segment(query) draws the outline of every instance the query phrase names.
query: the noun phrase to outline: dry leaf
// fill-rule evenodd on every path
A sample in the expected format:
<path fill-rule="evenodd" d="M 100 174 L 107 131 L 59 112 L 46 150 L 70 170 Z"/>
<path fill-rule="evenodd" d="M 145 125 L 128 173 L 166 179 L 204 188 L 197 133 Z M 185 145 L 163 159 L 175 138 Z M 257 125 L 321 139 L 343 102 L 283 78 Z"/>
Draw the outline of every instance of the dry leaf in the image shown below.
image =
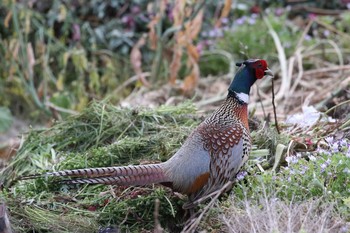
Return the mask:
<path fill-rule="evenodd" d="M 159 9 L 157 13 L 152 19 L 149 23 L 147 27 L 149 28 L 149 32 L 148 36 L 150 41 L 150 48 L 154 50 L 157 48 L 158 38 L 158 36 L 156 32 L 156 26 L 162 18 L 166 9 L 168 2 L 167 0 L 164 0 L 160 2 L 160 4 Z M 147 5 L 149 6 L 153 5 L 151 4 Z"/>
<path fill-rule="evenodd" d="M 199 53 L 196 47 L 192 44 L 193 40 L 197 37 L 200 31 L 202 23 L 203 15 L 203 9 L 198 12 L 195 18 L 191 21 L 186 23 L 185 30 L 179 31 L 175 34 L 175 40 L 176 42 L 173 47 L 173 56 L 172 61 L 170 67 L 170 83 L 175 84 L 177 77 L 178 72 L 181 67 L 181 61 L 183 50 L 185 47 L 188 53 L 188 57 L 187 65 L 192 68 L 190 75 L 186 76 L 183 84 L 181 88 L 184 93 L 188 93 L 194 89 L 198 82 L 200 73 L 199 68 L 197 63 L 199 59 Z M 192 8 L 185 8 L 187 2 L 182 0 L 176 2 L 173 10 L 174 22 L 174 26 L 179 26 L 183 24 L 185 13 L 192 12 Z"/>
<path fill-rule="evenodd" d="M 132 49 L 132 51 L 131 49 L 130 59 L 133 69 L 138 77 L 138 78 L 142 83 L 142 84 L 146 86 L 150 86 L 150 85 L 144 76 L 142 70 L 142 54 L 140 48 L 145 45 L 146 41 L 146 34 L 144 34 L 138 41 Z"/>
<path fill-rule="evenodd" d="M 9 11 L 4 20 L 4 24 L 5 28 L 8 28 L 9 27 L 9 23 L 12 17 L 12 11 Z"/>
<path fill-rule="evenodd" d="M 178 72 L 181 66 L 182 51 L 182 47 L 179 45 L 175 44 L 174 46 L 173 53 L 173 57 L 172 61 L 170 65 L 170 80 L 169 80 L 171 84 L 175 84 L 175 80 L 176 82 Z"/>
<path fill-rule="evenodd" d="M 202 9 L 197 13 L 196 17 L 185 26 L 186 29 L 186 33 L 188 37 L 188 40 L 194 40 L 198 35 L 201 29 L 202 24 L 203 20 L 204 10 Z"/>
<path fill-rule="evenodd" d="M 0 160 L 8 161 L 8 160 L 16 154 L 21 144 L 21 143 L 20 139 L 16 138 L 10 138 L 9 140 L 2 145 L 1 144 L 0 151 Z"/>
<path fill-rule="evenodd" d="M 172 26 L 178 26 L 182 25 L 184 17 L 184 11 L 186 3 L 186 0 L 179 0 L 175 2 L 175 5 L 173 9 L 172 13 L 174 20 L 174 25 Z"/>
<path fill-rule="evenodd" d="M 188 55 L 193 58 L 194 62 L 196 62 L 197 63 L 199 59 L 199 53 L 197 47 L 192 44 L 188 44 L 186 47 Z"/>
<path fill-rule="evenodd" d="M 190 94 L 190 93 L 197 85 L 199 78 L 200 74 L 199 67 L 196 61 L 191 57 L 189 57 L 190 60 L 192 64 L 192 68 L 191 73 L 187 76 L 186 76 L 181 88 L 184 94 Z"/>
<path fill-rule="evenodd" d="M 221 12 L 220 16 L 217 20 L 215 24 L 215 27 L 219 28 L 220 26 L 221 28 L 222 19 L 227 17 L 229 14 L 231 10 L 232 2 L 232 0 L 226 0 L 223 8 Z"/>
<path fill-rule="evenodd" d="M 154 50 L 157 48 L 158 38 L 157 33 L 156 35 L 156 30 L 155 28 L 158 23 L 160 19 L 160 16 L 158 15 L 156 15 L 149 23 L 147 27 L 149 28 L 149 32 L 148 35 L 150 42 L 150 48 Z"/>
<path fill-rule="evenodd" d="M 31 43 L 28 43 L 27 46 L 27 55 L 28 63 L 27 61 L 28 66 L 29 76 L 30 78 L 33 74 L 33 68 L 35 64 L 35 58 L 33 48 Z"/>

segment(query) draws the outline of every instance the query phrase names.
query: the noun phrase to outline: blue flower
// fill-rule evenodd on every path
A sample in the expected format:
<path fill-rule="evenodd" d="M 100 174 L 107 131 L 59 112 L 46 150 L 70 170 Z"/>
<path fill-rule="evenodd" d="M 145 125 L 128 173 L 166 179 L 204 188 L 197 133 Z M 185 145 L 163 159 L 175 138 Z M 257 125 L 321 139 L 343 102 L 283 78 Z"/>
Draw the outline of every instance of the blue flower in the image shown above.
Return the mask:
<path fill-rule="evenodd" d="M 245 171 L 241 171 L 236 175 L 236 179 L 239 181 L 244 179 L 244 178 L 247 174 L 247 172 Z"/>

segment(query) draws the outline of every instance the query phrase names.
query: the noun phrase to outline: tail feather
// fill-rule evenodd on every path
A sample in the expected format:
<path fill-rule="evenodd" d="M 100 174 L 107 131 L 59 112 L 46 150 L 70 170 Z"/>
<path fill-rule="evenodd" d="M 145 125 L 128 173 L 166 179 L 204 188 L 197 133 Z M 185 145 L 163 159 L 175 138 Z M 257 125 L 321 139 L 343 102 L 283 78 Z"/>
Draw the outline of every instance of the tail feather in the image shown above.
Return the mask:
<path fill-rule="evenodd" d="M 50 172 L 43 174 L 37 174 L 24 177 L 20 178 L 23 180 L 49 176 L 64 177 L 71 177 L 72 179 L 62 181 L 65 183 L 72 184 L 82 183 L 89 184 L 107 184 L 130 185 L 144 185 L 153 183 L 170 182 L 167 178 L 161 164 L 150 164 L 148 165 L 129 166 L 115 167 L 89 168 L 83 169 L 70 170 L 66 170 L 54 172 Z"/>
<path fill-rule="evenodd" d="M 115 184 L 120 185 L 144 185 L 153 183 L 157 183 L 164 182 L 164 175 L 162 174 L 144 174 L 146 175 L 133 176 L 129 176 L 109 177 L 87 178 L 86 178 L 67 180 L 62 181 L 67 184 L 106 184 L 111 185 Z"/>

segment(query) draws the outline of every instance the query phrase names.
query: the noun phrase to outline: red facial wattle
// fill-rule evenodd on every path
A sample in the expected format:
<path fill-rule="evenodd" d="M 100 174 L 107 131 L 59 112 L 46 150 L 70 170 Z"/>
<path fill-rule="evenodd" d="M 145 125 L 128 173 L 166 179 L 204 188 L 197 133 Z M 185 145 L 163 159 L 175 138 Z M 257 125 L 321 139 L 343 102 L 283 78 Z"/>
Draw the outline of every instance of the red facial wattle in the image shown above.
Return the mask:
<path fill-rule="evenodd" d="M 257 79 L 260 79 L 264 77 L 265 75 L 265 71 L 267 68 L 267 62 L 264 60 L 258 60 L 258 62 L 257 60 L 253 66 L 255 70 L 255 75 Z"/>

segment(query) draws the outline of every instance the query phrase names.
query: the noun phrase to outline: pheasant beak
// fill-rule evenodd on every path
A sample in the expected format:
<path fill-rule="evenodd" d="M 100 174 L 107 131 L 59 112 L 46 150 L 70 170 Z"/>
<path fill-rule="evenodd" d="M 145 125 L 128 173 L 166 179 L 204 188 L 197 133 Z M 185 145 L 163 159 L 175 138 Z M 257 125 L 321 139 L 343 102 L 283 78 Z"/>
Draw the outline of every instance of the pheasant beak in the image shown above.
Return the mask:
<path fill-rule="evenodd" d="M 264 75 L 266 76 L 270 76 L 273 77 L 274 75 L 274 73 L 268 68 L 264 71 Z"/>

